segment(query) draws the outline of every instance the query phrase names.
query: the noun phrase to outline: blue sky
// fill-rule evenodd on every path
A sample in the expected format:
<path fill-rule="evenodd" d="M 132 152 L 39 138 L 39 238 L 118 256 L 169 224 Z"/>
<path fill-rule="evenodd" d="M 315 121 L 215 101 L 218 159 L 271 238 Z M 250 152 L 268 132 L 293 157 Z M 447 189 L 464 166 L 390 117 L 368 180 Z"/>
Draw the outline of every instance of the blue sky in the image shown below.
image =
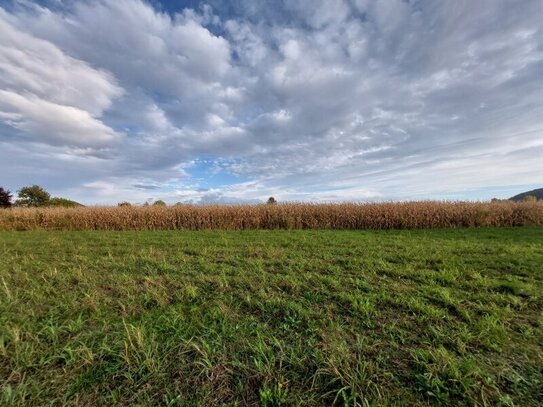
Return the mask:
<path fill-rule="evenodd" d="M 525 190 L 543 186 L 543 30 L 540 22 L 543 6 L 541 0 L 410 0 L 302 0 L 168 1 L 0 0 L 0 185 L 15 191 L 26 184 L 41 184 L 53 194 L 87 203 L 106 204 L 127 200 L 136 203 L 159 199 L 169 202 L 263 202 L 271 195 L 282 201 L 360 201 L 422 199 L 476 199 L 505 198 Z"/>

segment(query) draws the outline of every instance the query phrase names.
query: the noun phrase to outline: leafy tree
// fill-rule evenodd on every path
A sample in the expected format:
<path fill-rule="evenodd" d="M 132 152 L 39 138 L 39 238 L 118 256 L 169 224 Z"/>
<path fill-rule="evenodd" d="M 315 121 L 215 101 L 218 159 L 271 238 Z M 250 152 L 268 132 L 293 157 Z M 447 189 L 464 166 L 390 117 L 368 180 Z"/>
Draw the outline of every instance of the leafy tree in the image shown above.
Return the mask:
<path fill-rule="evenodd" d="M 162 200 L 158 200 L 154 202 L 153 205 L 164 206 L 166 206 L 166 203 Z"/>
<path fill-rule="evenodd" d="M 48 205 L 50 198 L 50 194 L 46 190 L 41 187 L 37 185 L 32 186 L 24 187 L 18 191 L 18 198 L 15 203 L 19 206 L 35 207 L 46 206 Z"/>
<path fill-rule="evenodd" d="M 2 187 L 0 187 L 0 208 L 4 208 L 11 207 L 12 203 L 11 200 L 12 199 L 12 195 L 10 191 L 6 190 Z"/>
<path fill-rule="evenodd" d="M 528 195 L 523 198 L 523 201 L 528 202 L 534 202 L 538 200 L 536 196 L 530 195 Z"/>
<path fill-rule="evenodd" d="M 269 205 L 273 205 L 277 203 L 276 199 L 273 197 L 269 197 L 267 201 L 268 206 Z"/>
<path fill-rule="evenodd" d="M 122 207 L 128 207 L 132 206 L 131 203 L 124 201 L 117 204 L 119 205 L 117 206 Z"/>

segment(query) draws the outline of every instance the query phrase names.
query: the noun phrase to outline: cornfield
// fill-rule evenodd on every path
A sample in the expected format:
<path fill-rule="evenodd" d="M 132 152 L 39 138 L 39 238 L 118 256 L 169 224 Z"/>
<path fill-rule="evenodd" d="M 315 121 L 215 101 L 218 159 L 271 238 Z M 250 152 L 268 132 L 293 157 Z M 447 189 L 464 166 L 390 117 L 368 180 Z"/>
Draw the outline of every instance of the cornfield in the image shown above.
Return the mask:
<path fill-rule="evenodd" d="M 226 230 L 261 229 L 391 229 L 446 228 L 493 226 L 510 226 L 543 225 L 543 202 L 442 202 L 420 201 L 422 202 L 313 204 L 303 203 L 289 203 L 273 205 L 190 205 L 130 207 L 29 208 L 15 208 L 0 210 L 0 230 L 185 230 L 219 229 Z"/>

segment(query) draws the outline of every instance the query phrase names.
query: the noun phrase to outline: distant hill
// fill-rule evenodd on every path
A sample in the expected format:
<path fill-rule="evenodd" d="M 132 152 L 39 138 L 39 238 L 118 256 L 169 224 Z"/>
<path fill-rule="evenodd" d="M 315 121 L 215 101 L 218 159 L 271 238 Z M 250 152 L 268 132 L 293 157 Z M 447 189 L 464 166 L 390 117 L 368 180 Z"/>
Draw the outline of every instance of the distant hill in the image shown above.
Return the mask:
<path fill-rule="evenodd" d="M 540 189 L 535 189 L 530 191 L 524 192 L 509 198 L 509 200 L 518 201 L 522 201 L 528 196 L 533 196 L 537 198 L 539 200 L 543 200 L 543 188 L 538 188 Z"/>

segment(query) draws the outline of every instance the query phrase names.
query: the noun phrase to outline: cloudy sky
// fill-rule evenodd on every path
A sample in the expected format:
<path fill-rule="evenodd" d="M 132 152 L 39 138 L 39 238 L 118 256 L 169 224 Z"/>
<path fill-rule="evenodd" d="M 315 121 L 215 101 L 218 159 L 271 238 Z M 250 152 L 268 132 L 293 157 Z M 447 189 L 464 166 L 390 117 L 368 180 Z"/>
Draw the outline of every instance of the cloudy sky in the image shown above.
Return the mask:
<path fill-rule="evenodd" d="M 281 0 L 186 1 L 130 0 L 0 0 L 0 185 L 15 191 L 26 184 L 41 184 L 54 195 L 96 204 L 163 199 L 169 202 L 259 202 L 272 195 L 279 200 L 316 201 L 415 199 L 484 199 L 508 196 L 543 184 L 543 0 Z"/>

